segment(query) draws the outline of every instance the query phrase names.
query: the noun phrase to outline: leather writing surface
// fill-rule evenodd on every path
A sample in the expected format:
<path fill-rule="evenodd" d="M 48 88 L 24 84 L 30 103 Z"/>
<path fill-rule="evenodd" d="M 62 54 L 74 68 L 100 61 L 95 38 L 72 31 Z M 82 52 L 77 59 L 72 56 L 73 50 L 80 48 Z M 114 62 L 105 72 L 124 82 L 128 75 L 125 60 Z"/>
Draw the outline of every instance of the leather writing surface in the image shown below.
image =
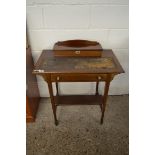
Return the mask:
<path fill-rule="evenodd" d="M 46 69 L 48 67 L 52 67 L 50 68 L 55 69 L 68 68 L 77 70 L 80 69 L 98 69 L 111 68 L 115 68 L 115 65 L 112 59 L 113 58 L 83 58 L 85 59 L 77 58 L 66 58 L 62 59 L 56 58 L 48 58 L 48 59 L 43 61 L 42 63 L 42 67 Z"/>

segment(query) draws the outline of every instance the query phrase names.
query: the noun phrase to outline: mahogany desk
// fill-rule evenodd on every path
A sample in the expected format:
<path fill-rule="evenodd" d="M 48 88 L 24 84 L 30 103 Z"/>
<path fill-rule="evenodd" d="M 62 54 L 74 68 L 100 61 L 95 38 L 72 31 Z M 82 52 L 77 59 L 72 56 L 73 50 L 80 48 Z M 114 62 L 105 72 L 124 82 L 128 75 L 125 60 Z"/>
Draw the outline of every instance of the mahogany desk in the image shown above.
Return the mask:
<path fill-rule="evenodd" d="M 43 50 L 43 51 L 34 68 L 33 73 L 37 75 L 41 75 L 47 83 L 51 100 L 52 107 L 54 116 L 55 124 L 56 126 L 58 123 L 56 114 L 56 110 L 57 106 L 66 105 L 99 105 L 101 108 L 102 113 L 100 122 L 103 123 L 104 112 L 105 110 L 108 93 L 110 83 L 113 79 L 115 75 L 119 74 L 124 72 L 124 71 L 119 62 L 112 51 L 113 50 L 103 50 L 102 55 L 102 56 L 98 58 L 90 57 L 71 57 L 67 58 L 59 57 L 54 57 L 54 52 L 51 50 Z M 58 82 L 96 82 L 96 93 L 93 95 L 66 95 L 61 96 L 58 91 Z M 100 81 L 105 81 L 104 95 L 99 95 L 98 90 L 98 85 Z M 56 96 L 53 95 L 53 91 L 52 84 L 54 81 L 56 84 L 56 88 L 57 92 Z"/>

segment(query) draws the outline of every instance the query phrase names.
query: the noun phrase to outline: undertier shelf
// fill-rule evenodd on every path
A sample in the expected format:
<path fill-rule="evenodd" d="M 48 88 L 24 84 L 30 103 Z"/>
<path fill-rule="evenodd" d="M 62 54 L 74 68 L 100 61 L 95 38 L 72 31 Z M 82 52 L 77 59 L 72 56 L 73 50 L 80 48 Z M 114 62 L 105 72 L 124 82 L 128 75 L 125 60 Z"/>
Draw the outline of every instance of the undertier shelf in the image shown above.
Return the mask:
<path fill-rule="evenodd" d="M 62 95 L 64 96 L 60 95 L 62 96 L 55 96 L 56 106 L 69 105 L 101 105 L 103 100 L 103 96 L 101 95 Z"/>

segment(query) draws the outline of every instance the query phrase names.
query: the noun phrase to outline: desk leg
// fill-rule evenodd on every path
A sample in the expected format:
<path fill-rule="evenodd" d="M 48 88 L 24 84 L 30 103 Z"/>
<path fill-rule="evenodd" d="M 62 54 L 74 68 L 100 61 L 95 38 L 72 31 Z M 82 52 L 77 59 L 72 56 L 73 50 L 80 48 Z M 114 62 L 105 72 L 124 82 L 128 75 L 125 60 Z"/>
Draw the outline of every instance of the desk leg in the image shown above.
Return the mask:
<path fill-rule="evenodd" d="M 58 97 L 59 95 L 58 86 L 58 82 L 56 82 L 56 88 Z"/>
<path fill-rule="evenodd" d="M 102 109 L 101 122 L 99 123 L 103 124 L 103 119 L 106 106 L 106 102 L 107 100 L 108 94 L 110 83 L 110 81 L 106 81 L 104 91 L 104 93 L 102 105 Z"/>
<path fill-rule="evenodd" d="M 96 84 L 96 95 L 99 95 L 98 91 L 99 81 L 97 81 Z M 102 105 L 100 104 L 101 112 L 102 110 Z"/>
<path fill-rule="evenodd" d="M 99 81 L 97 81 L 96 84 L 96 95 L 98 95 L 98 89 Z"/>
<path fill-rule="evenodd" d="M 58 123 L 56 115 L 56 107 L 54 98 L 53 91 L 52 83 L 50 82 L 48 82 L 48 87 L 50 95 L 51 102 L 54 116 L 55 125 L 58 125 Z"/>

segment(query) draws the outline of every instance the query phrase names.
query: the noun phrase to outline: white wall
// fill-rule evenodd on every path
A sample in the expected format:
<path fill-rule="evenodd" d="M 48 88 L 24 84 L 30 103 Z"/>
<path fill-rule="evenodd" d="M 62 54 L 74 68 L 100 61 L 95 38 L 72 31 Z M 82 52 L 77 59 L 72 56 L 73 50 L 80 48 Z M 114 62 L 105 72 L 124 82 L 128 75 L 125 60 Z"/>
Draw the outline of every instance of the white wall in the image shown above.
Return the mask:
<path fill-rule="evenodd" d="M 54 43 L 59 40 L 78 39 L 82 39 L 95 40 L 100 42 L 103 48 L 107 48 L 112 49 L 118 58 L 126 73 L 124 74 L 117 75 L 111 84 L 109 94 L 115 95 L 122 94 L 128 94 L 129 85 L 128 80 L 129 82 L 129 63 L 128 59 L 129 55 L 128 28 L 128 0 L 27 0 L 27 23 L 29 38 L 32 50 L 33 57 L 36 62 L 43 49 L 52 49 Z M 64 94 L 70 93 L 75 94 L 92 94 L 95 90 L 95 83 L 77 83 L 61 83 L 60 85 L 61 93 Z M 38 77 L 38 83 L 41 96 L 45 97 L 49 96 L 48 90 L 46 84 L 42 78 Z M 100 92 L 102 92 L 102 88 L 100 87 Z M 100 86 L 104 84 L 102 83 Z"/>

